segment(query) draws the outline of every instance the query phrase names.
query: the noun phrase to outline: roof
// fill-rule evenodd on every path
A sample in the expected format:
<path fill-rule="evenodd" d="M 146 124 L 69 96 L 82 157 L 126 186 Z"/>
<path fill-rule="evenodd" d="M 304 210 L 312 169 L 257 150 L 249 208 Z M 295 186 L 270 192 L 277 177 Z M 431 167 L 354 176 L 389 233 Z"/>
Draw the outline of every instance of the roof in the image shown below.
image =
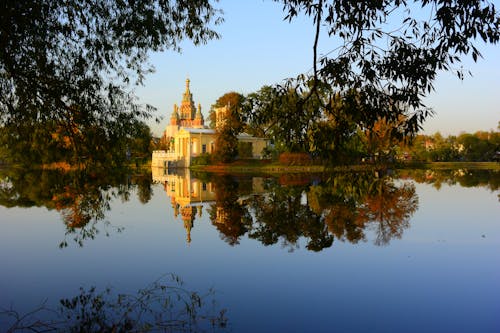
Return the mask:
<path fill-rule="evenodd" d="M 237 138 L 243 140 L 269 140 L 269 139 L 258 137 L 253 136 L 247 133 L 244 132 L 237 135 Z"/>
<path fill-rule="evenodd" d="M 182 127 L 181 130 L 185 131 L 192 134 L 214 134 L 217 132 L 213 129 L 207 128 L 200 128 Z M 268 139 L 256 137 L 246 133 L 241 133 L 237 135 L 238 140 L 239 139 L 246 140 L 268 140 Z"/>
<path fill-rule="evenodd" d="M 183 127 L 182 130 L 194 134 L 215 134 L 215 130 L 214 129 L 206 128 L 191 128 Z"/>

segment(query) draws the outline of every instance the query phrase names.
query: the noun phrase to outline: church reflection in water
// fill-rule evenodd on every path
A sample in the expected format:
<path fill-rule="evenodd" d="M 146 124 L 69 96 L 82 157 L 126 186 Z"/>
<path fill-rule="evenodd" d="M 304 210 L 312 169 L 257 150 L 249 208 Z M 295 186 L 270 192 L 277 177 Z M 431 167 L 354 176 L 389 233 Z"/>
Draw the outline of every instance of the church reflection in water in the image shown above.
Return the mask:
<path fill-rule="evenodd" d="M 266 246 L 280 243 L 291 252 L 302 244 L 310 251 L 319 251 L 332 246 L 334 241 L 347 242 L 354 244 L 372 239 L 374 244 L 380 246 L 388 244 L 392 239 L 401 238 L 405 229 L 409 228 L 411 217 L 418 208 L 418 199 L 413 181 L 395 177 L 390 173 L 370 172 L 343 172 L 324 175 L 294 174 L 271 177 L 236 176 L 225 174 L 195 174 L 187 169 L 152 168 L 153 182 L 162 183 L 172 206 L 175 218 L 181 217 L 187 236 L 187 242 L 191 243 L 191 231 L 195 220 L 208 213 L 208 219 L 218 231 L 221 239 L 232 246 L 238 245 L 243 236 L 256 240 Z"/>
<path fill-rule="evenodd" d="M 186 239 L 187 243 L 191 243 L 191 230 L 194 226 L 194 221 L 203 215 L 203 210 L 208 210 L 211 215 L 210 220 L 215 224 L 225 224 L 233 217 L 230 209 L 233 205 L 227 205 L 227 200 L 221 199 L 221 191 L 231 195 L 235 195 L 233 204 L 240 207 L 244 205 L 246 201 L 251 195 L 264 193 L 264 178 L 260 177 L 249 177 L 248 181 L 243 181 L 245 186 L 237 186 L 239 190 L 235 194 L 232 190 L 231 186 L 225 186 L 216 180 L 221 178 L 213 179 L 202 179 L 192 175 L 189 169 L 181 168 L 177 169 L 157 168 L 152 168 L 152 174 L 153 182 L 162 184 L 171 204 L 174 214 L 174 218 L 178 219 L 180 214 L 186 233 Z M 241 183 L 234 181 L 230 183 L 239 185 Z"/>
<path fill-rule="evenodd" d="M 215 193 L 211 183 L 207 183 L 195 178 L 191 178 L 190 169 L 176 169 L 175 173 L 168 169 L 164 168 L 152 168 L 152 177 L 154 182 L 163 184 L 165 192 L 170 199 L 175 218 L 181 215 L 187 235 L 187 242 L 191 243 L 191 230 L 193 227 L 196 216 L 201 217 L 203 212 L 203 206 L 209 203 L 214 202 L 215 198 Z"/>

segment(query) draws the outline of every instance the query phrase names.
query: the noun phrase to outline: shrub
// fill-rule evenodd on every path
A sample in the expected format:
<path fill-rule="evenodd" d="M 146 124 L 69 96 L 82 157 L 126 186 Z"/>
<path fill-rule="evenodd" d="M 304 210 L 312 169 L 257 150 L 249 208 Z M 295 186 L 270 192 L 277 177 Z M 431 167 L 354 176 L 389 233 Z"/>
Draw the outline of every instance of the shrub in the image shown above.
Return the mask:
<path fill-rule="evenodd" d="M 279 162 L 282 164 L 287 165 L 311 165 L 312 163 L 312 159 L 310 155 L 306 153 L 297 153 L 285 152 L 280 154 L 279 158 Z"/>
<path fill-rule="evenodd" d="M 193 165 L 208 165 L 212 164 L 212 156 L 208 153 L 203 153 L 196 157 L 194 157 L 191 163 Z"/>

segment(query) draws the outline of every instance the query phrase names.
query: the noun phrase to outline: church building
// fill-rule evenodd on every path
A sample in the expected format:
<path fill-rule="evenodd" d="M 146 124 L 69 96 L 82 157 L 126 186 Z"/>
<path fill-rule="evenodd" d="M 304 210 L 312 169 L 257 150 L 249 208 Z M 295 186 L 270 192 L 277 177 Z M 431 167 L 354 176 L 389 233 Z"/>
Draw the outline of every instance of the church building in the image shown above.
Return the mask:
<path fill-rule="evenodd" d="M 174 104 L 169 124 L 165 127 L 164 136 L 170 143 L 168 150 L 159 150 L 153 151 L 152 162 L 152 167 L 190 167 L 193 158 L 205 153 L 212 153 L 215 151 L 216 131 L 205 126 L 200 103 L 196 108 L 190 88 L 190 80 L 187 79 L 185 89 L 180 106 Z M 251 146 L 252 158 L 258 159 L 262 158 L 262 151 L 267 145 L 268 139 L 254 137 L 245 133 L 241 133 L 238 137 L 238 141 Z M 216 115 L 216 127 L 220 126 L 226 119 L 226 115 L 229 109 L 227 106 L 215 109 Z"/>

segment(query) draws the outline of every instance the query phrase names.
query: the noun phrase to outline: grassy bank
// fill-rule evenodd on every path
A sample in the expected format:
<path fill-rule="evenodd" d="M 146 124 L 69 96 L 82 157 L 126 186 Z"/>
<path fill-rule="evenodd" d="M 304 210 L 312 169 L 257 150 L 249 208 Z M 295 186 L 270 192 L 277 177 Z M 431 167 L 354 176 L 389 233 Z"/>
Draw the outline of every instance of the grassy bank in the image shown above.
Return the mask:
<path fill-rule="evenodd" d="M 500 170 L 500 163 L 496 162 L 423 162 L 421 163 L 406 163 L 402 165 L 402 168 L 407 168 L 430 169 L 474 169 L 478 170 L 482 169 L 493 170 Z"/>
<path fill-rule="evenodd" d="M 265 173 L 269 174 L 292 173 L 315 173 L 324 172 L 347 171 L 362 171 L 391 168 L 396 169 L 477 169 L 500 170 L 500 163 L 494 162 L 434 162 L 408 163 L 388 165 L 368 164 L 346 165 L 327 166 L 325 165 L 284 165 L 277 163 L 272 163 L 256 161 L 250 161 L 247 163 L 244 161 L 238 161 L 233 163 L 210 165 L 197 165 L 190 168 L 190 170 L 220 173 L 226 172 L 237 173 Z"/>

